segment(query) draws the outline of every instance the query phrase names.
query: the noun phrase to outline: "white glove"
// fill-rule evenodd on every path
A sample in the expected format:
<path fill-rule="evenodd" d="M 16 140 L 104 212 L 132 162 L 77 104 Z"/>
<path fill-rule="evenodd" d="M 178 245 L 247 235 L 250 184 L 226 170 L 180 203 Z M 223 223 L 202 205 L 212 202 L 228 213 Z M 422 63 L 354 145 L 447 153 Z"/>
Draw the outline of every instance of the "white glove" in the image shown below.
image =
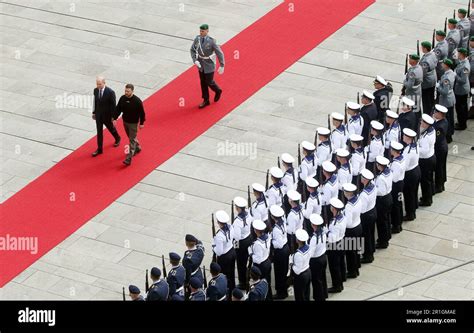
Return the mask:
<path fill-rule="evenodd" d="M 224 72 L 224 67 L 222 66 L 220 66 L 218 70 L 218 72 L 221 76 Z"/>
<path fill-rule="evenodd" d="M 440 84 L 438 81 L 436 84 L 436 88 L 439 88 Z"/>
<path fill-rule="evenodd" d="M 201 65 L 199 61 L 197 60 L 194 62 L 195 64 L 198 68 L 199 69 L 201 69 Z"/>

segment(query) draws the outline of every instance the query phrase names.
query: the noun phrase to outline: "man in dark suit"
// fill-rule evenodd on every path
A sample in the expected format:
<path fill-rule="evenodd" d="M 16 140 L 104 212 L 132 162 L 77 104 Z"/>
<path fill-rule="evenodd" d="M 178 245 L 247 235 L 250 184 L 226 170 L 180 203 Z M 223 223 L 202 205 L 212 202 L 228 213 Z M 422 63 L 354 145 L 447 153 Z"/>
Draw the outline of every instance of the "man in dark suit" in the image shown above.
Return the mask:
<path fill-rule="evenodd" d="M 362 105 L 360 113 L 364 120 L 364 124 L 362 132 L 362 135 L 364 139 L 364 146 L 367 145 L 370 132 L 371 124 L 370 126 L 371 121 L 378 119 L 378 112 L 377 107 L 374 102 L 375 96 L 370 92 L 364 89 L 361 100 Z"/>
<path fill-rule="evenodd" d="M 401 100 L 401 109 L 399 112 L 399 119 L 398 117 L 400 128 L 400 129 L 401 134 L 404 128 L 408 128 L 416 132 L 418 131 L 418 128 L 416 116 L 413 111 L 413 107 L 415 106 L 415 102 L 407 97 L 405 95 Z"/>
<path fill-rule="evenodd" d="M 378 121 L 385 125 L 385 111 L 390 109 L 390 103 L 393 92 L 391 84 L 386 81 L 383 77 L 377 75 L 373 83 L 376 90 L 373 92 L 374 98 L 375 96 L 374 102 L 377 108 L 378 114 Z"/>
<path fill-rule="evenodd" d="M 97 150 L 91 155 L 94 157 L 103 153 L 103 126 L 105 125 L 115 139 L 114 147 L 118 147 L 121 139 L 112 121 L 115 113 L 116 103 L 116 96 L 113 90 L 105 85 L 105 79 L 100 76 L 96 78 L 96 84 L 97 88 L 94 89 L 94 110 L 91 117 L 96 121 L 97 133 Z"/>

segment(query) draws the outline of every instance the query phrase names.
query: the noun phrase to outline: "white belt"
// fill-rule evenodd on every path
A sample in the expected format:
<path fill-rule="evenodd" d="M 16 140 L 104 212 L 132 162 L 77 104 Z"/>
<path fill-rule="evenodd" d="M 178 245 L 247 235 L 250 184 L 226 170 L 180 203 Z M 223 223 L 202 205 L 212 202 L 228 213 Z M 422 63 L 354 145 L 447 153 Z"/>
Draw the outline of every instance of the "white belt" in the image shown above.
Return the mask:
<path fill-rule="evenodd" d="M 202 59 L 210 59 L 211 57 L 210 56 L 204 57 L 206 56 L 202 56 L 198 54 L 198 57 Z"/>
<path fill-rule="evenodd" d="M 176 293 L 177 293 L 183 290 L 184 288 L 184 286 L 179 287 L 181 288 L 176 289 Z"/>
<path fill-rule="evenodd" d="M 196 270 L 191 273 L 191 276 L 195 275 L 198 271 L 200 268 L 199 266 Z"/>
<path fill-rule="evenodd" d="M 225 295 L 219 299 L 217 300 L 220 301 L 224 301 L 226 299 L 226 295 Z"/>
<path fill-rule="evenodd" d="M 411 87 L 414 89 L 415 89 L 421 86 L 421 84 L 418 84 L 418 85 Z"/>

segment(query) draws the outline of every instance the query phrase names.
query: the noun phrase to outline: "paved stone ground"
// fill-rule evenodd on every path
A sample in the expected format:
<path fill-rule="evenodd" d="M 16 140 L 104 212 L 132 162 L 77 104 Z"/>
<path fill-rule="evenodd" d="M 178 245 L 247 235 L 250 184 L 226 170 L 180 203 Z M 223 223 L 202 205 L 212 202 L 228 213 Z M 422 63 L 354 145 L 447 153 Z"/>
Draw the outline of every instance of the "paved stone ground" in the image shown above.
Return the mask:
<path fill-rule="evenodd" d="M 315 128 L 326 123 L 326 113 L 341 110 L 345 101 L 354 100 L 357 91 L 371 88 L 373 77 L 378 73 L 393 83 L 396 93 L 400 91 L 405 53 L 414 51 L 416 39 L 430 40 L 433 28 L 442 28 L 445 17 L 464 2 L 442 0 L 420 1 L 381 0 L 377 2 L 346 25 L 194 141 L 0 290 L 0 299 L 120 299 L 122 286 L 134 283 L 144 288 L 144 269 L 160 264 L 159 257 L 171 251 L 184 252 L 184 235 L 191 232 L 203 240 L 208 250 L 206 265 L 210 260 L 210 212 L 222 208 L 230 209 L 230 201 L 236 195 L 244 195 L 248 184 L 264 180 L 266 169 L 275 164 L 277 155 L 288 151 L 295 155 L 297 142 L 305 139 L 312 140 Z M 95 125 L 87 108 L 57 108 L 57 96 L 90 94 L 97 74 L 105 75 L 109 85 L 119 94 L 127 82 L 135 83 L 137 95 L 144 99 L 190 66 L 189 45 L 200 23 L 207 22 L 212 28 L 212 34 L 223 43 L 277 5 L 280 1 L 222 0 L 49 1 L 39 0 L 6 0 L 0 4 L 1 69 L 0 74 L 0 202 L 4 201 L 95 134 Z M 360 278 L 346 282 L 344 292 L 329 299 L 473 299 L 474 258 L 473 174 L 474 154 L 469 148 L 474 142 L 471 121 L 468 130 L 456 134 L 449 155 L 447 191 L 435 197 L 434 206 L 419 210 L 417 220 L 404 225 L 404 232 L 394 236 L 388 249 L 376 252 L 376 262 L 362 268 Z M 227 141 L 257 146 L 257 155 L 221 156 L 217 147 Z"/>

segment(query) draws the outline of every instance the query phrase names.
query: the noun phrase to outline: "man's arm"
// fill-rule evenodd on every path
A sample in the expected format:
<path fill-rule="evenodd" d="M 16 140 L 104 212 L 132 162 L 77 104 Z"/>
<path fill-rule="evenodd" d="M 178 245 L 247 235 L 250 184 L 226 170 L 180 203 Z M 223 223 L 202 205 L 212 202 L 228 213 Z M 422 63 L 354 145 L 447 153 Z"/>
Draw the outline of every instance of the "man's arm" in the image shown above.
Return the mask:
<path fill-rule="evenodd" d="M 194 64 L 197 58 L 197 56 L 196 49 L 194 48 L 195 42 L 196 44 L 196 39 L 199 37 L 196 37 L 193 42 L 190 49 L 191 57 Z"/>
<path fill-rule="evenodd" d="M 122 112 L 121 104 L 122 102 L 122 96 L 119 100 L 115 109 L 115 113 L 112 116 L 114 120 L 117 120 L 121 114 Z"/>
<path fill-rule="evenodd" d="M 143 103 L 137 96 L 138 101 L 139 113 L 139 123 L 140 125 L 144 125 L 145 120 L 145 114 L 143 104 Z"/>
<path fill-rule="evenodd" d="M 93 92 L 94 100 L 93 105 L 93 109 L 92 114 L 95 115 L 96 111 L 96 102 L 97 104 L 96 91 L 99 89 L 95 88 L 94 88 Z"/>
<path fill-rule="evenodd" d="M 215 40 L 213 40 L 213 48 L 219 61 L 220 66 L 223 67 L 225 66 L 225 62 L 224 55 L 219 45 L 218 46 Z"/>
<path fill-rule="evenodd" d="M 111 93 L 110 102 L 110 111 L 113 118 L 114 112 L 115 114 L 116 104 L 116 96 L 114 91 L 110 88 L 109 88 Z"/>

